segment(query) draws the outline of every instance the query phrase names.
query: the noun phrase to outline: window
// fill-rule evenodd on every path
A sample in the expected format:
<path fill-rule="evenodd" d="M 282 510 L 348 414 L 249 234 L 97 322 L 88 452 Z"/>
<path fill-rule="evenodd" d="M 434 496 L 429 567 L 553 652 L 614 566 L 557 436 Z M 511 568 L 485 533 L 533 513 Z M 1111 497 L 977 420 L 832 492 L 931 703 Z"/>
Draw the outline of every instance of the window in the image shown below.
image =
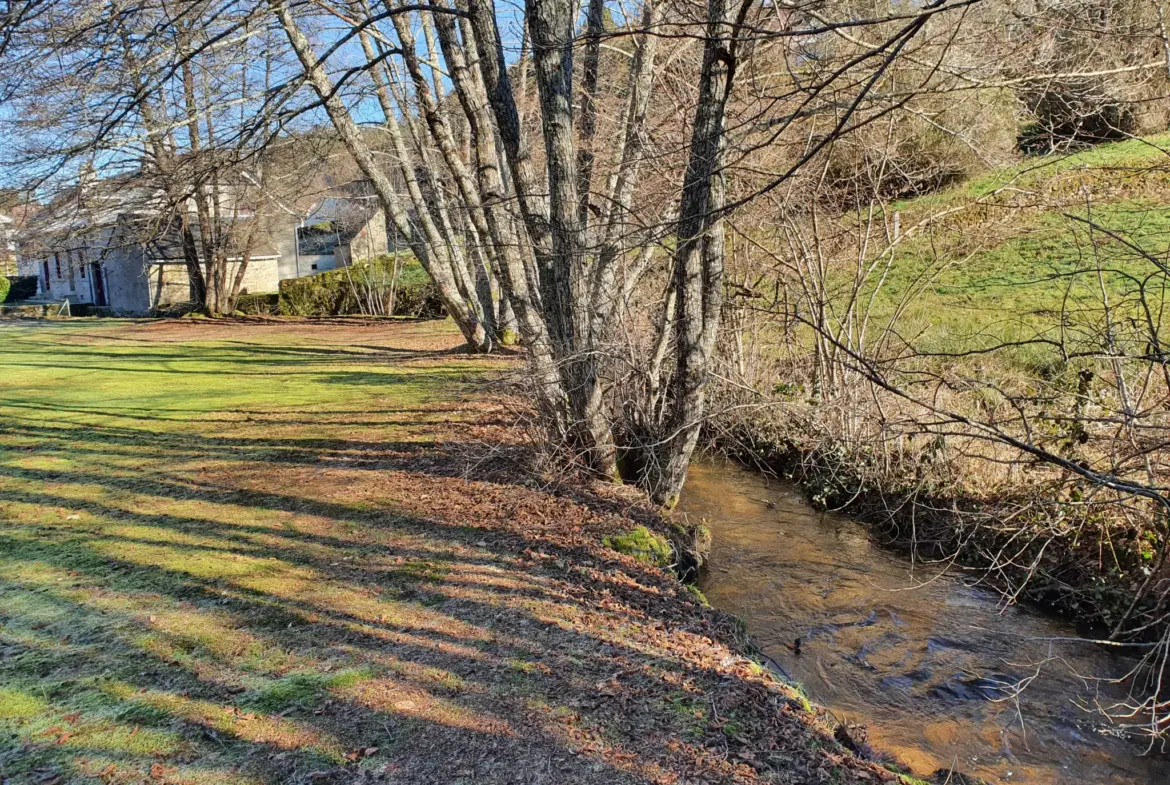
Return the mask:
<path fill-rule="evenodd" d="M 63 278 L 60 256 L 58 253 L 54 253 L 55 266 L 56 272 L 56 277 L 59 279 Z"/>

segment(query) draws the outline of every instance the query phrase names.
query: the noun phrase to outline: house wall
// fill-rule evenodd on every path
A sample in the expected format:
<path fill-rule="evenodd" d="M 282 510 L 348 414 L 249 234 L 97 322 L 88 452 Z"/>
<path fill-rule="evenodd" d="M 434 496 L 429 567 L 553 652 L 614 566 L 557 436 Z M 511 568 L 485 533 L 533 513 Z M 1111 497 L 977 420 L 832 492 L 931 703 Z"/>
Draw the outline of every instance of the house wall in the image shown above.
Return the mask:
<path fill-rule="evenodd" d="M 40 265 L 40 260 L 23 255 L 20 255 L 17 261 L 17 275 L 22 276 L 41 276 Z"/>
<path fill-rule="evenodd" d="M 190 302 L 190 285 L 185 262 L 167 261 L 148 264 L 146 275 L 148 294 L 146 310 L 166 305 Z M 241 294 L 273 293 L 279 290 L 279 260 L 275 258 L 257 258 L 249 261 L 241 286 Z M 227 275 L 229 282 L 237 274 L 239 262 L 229 262 Z"/>
<path fill-rule="evenodd" d="M 366 262 L 388 253 L 386 227 L 383 211 L 378 211 L 349 242 L 337 247 L 335 267 L 347 266 L 356 262 Z"/>
<path fill-rule="evenodd" d="M 21 260 L 19 267 L 22 275 L 36 275 L 38 283 L 38 297 L 56 300 L 61 300 L 67 297 L 71 303 L 84 304 L 93 302 L 92 270 L 78 250 L 63 250 L 40 257 Z M 48 263 L 48 278 L 46 286 L 44 261 Z M 61 262 L 58 271 L 58 256 Z"/>
<path fill-rule="evenodd" d="M 334 254 L 321 255 L 300 254 L 298 268 L 297 228 L 300 222 L 290 222 L 286 228 L 275 236 L 273 245 L 279 254 L 277 289 L 281 280 L 292 279 L 309 276 L 341 266 Z"/>
<path fill-rule="evenodd" d="M 149 289 L 149 308 L 156 308 L 160 306 L 191 301 L 189 279 L 185 263 L 176 262 L 148 264 L 146 275 Z"/>
<path fill-rule="evenodd" d="M 241 287 L 241 293 L 256 294 L 279 292 L 279 258 L 253 258 L 249 263 Z M 236 266 L 229 266 L 229 277 L 235 275 Z"/>
<path fill-rule="evenodd" d="M 349 263 L 356 261 L 367 261 L 387 253 L 388 245 L 385 216 L 383 211 L 379 209 L 354 237 L 349 244 Z"/>
<path fill-rule="evenodd" d="M 344 266 L 344 261 L 334 254 L 322 255 L 308 255 L 302 254 L 300 257 L 300 275 L 294 275 L 290 277 L 307 277 L 339 267 Z"/>
<path fill-rule="evenodd" d="M 283 280 L 309 276 L 346 266 L 355 261 L 367 261 L 388 252 L 388 238 L 384 211 L 378 210 L 348 244 L 339 245 L 335 254 L 318 255 L 300 254 L 298 267 L 296 232 L 299 222 L 291 222 L 274 237 L 274 245 L 280 254 L 279 269 L 279 280 Z"/>
<path fill-rule="evenodd" d="M 282 223 L 272 233 L 272 244 L 279 255 L 278 268 L 278 280 L 282 280 L 299 277 L 297 269 L 297 253 L 296 230 L 299 225 L 299 220 L 290 220 Z"/>
<path fill-rule="evenodd" d="M 150 287 L 145 273 L 143 254 L 140 248 L 114 248 L 102 256 L 101 267 L 103 272 L 108 306 L 114 313 L 130 315 L 144 315 L 150 310 Z"/>
<path fill-rule="evenodd" d="M 19 257 L 18 267 L 22 275 L 36 276 L 38 285 L 37 297 L 41 299 L 61 300 L 67 297 L 73 304 L 93 304 L 97 303 L 93 263 L 100 262 L 102 280 L 105 285 L 107 303 L 113 307 L 128 311 L 140 311 L 145 300 L 145 289 L 134 281 L 132 273 L 141 273 L 141 257 L 133 248 L 120 247 L 112 242 L 114 231 L 106 228 L 70 239 L 69 245 L 56 248 L 47 248 L 42 244 L 33 244 L 26 247 Z M 47 281 L 45 276 L 46 262 L 48 271 Z M 124 269 L 128 264 L 132 270 Z"/>

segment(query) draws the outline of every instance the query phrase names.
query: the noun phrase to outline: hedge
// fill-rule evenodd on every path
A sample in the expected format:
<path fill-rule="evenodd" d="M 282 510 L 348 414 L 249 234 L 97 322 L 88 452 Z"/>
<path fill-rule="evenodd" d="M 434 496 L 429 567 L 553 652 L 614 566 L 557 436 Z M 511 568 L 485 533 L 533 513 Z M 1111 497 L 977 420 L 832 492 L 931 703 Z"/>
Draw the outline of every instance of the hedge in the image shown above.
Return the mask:
<path fill-rule="evenodd" d="M 9 275 L 0 277 L 0 303 L 13 303 L 32 298 L 37 296 L 37 277 L 33 275 Z"/>
<path fill-rule="evenodd" d="M 379 303 L 379 310 L 385 312 L 390 296 L 390 282 L 394 259 L 387 255 L 366 263 L 361 263 L 303 278 L 281 281 L 278 311 L 284 315 L 307 316 L 331 316 L 369 313 L 368 300 L 372 298 Z M 395 300 L 394 315 L 438 317 L 446 314 L 436 288 L 419 265 L 413 260 L 402 263 Z"/>

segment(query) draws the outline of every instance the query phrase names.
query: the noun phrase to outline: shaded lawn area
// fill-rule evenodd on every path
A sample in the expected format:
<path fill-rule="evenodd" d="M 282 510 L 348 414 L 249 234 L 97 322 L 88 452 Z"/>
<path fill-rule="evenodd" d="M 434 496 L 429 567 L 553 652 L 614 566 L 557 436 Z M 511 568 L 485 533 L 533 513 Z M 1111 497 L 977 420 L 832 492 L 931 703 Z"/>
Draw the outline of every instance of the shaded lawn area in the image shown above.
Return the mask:
<path fill-rule="evenodd" d="M 603 534 L 625 531 L 648 516 L 618 492 L 575 490 L 552 494 L 522 468 L 524 452 L 504 407 L 487 402 L 482 385 L 509 362 L 461 355 L 457 331 L 438 323 L 324 325 L 105 321 L 79 324 L 0 324 L 0 781 L 16 783 L 400 783 L 841 782 L 890 780 L 894 775 L 847 755 L 825 734 L 798 695 L 722 642 L 738 635 L 733 620 L 706 608 L 667 576 L 600 547 Z"/>

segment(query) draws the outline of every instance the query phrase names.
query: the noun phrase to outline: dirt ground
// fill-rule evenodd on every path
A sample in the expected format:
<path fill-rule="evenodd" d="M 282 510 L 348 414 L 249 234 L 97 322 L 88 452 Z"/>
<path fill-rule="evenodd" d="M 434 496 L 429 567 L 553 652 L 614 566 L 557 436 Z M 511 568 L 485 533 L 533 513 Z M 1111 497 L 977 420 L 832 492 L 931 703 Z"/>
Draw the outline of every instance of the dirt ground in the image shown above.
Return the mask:
<path fill-rule="evenodd" d="M 512 403 L 500 403 L 498 378 L 519 360 L 461 355 L 457 333 L 441 323 L 186 322 L 7 325 L 0 340 L 0 783 L 663 783 L 840 783 L 893 781 L 901 777 L 843 751 L 802 697 L 744 654 L 739 627 L 668 575 L 605 548 L 601 538 L 656 519 L 622 488 L 567 486 L 535 473 Z"/>

